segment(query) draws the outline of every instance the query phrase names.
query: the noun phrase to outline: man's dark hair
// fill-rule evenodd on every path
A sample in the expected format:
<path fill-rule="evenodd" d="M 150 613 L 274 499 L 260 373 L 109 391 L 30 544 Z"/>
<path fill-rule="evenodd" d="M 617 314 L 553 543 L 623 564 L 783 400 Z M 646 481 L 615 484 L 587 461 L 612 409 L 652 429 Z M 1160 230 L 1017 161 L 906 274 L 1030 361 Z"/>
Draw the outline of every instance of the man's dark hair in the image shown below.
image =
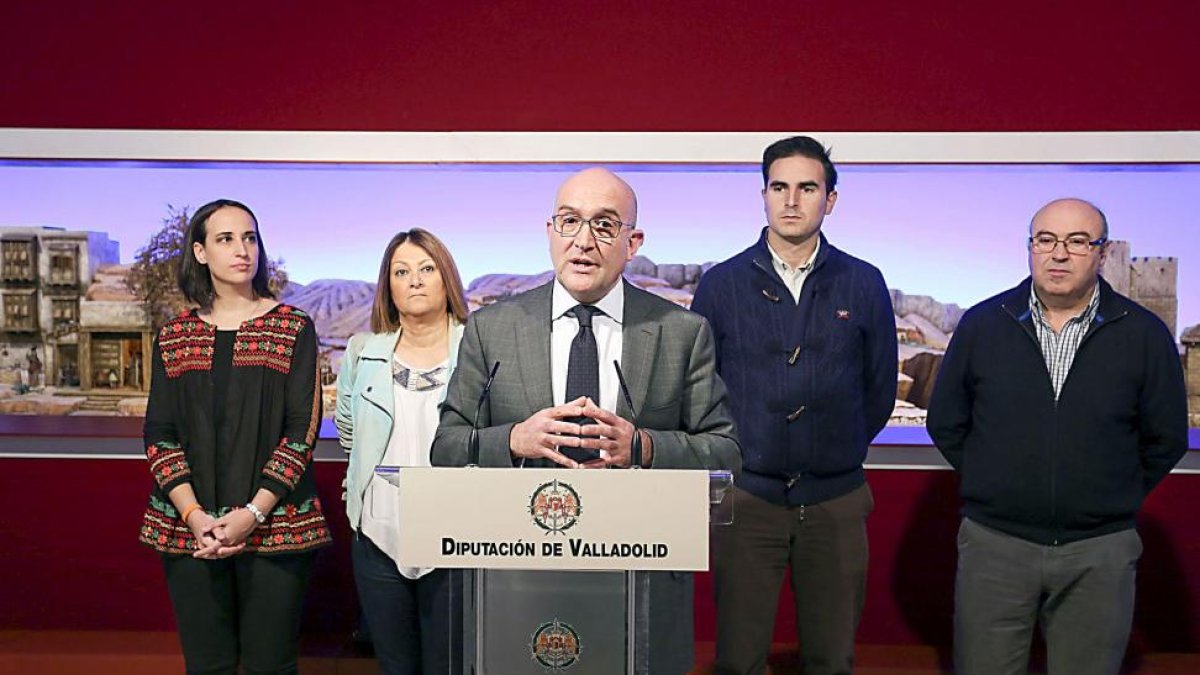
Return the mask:
<path fill-rule="evenodd" d="M 257 298 L 273 298 L 269 283 L 268 260 L 257 219 L 249 207 L 238 201 L 227 199 L 218 199 L 202 206 L 194 213 L 189 222 L 180 261 L 178 280 L 179 290 L 188 301 L 206 309 L 211 308 L 215 295 L 210 272 L 207 266 L 196 259 L 193 248 L 196 243 L 204 245 L 206 238 L 207 222 L 214 213 L 223 208 L 237 208 L 248 214 L 254 223 L 258 249 L 258 267 L 252 281 L 252 288 Z"/>
<path fill-rule="evenodd" d="M 795 136 L 775 141 L 764 150 L 762 161 L 762 173 L 765 187 L 769 180 L 769 169 L 774 162 L 787 157 L 798 156 L 809 158 L 820 162 L 824 170 L 826 193 L 835 192 L 837 180 L 837 171 L 830 157 L 832 148 L 827 148 L 816 140 L 808 136 Z"/>

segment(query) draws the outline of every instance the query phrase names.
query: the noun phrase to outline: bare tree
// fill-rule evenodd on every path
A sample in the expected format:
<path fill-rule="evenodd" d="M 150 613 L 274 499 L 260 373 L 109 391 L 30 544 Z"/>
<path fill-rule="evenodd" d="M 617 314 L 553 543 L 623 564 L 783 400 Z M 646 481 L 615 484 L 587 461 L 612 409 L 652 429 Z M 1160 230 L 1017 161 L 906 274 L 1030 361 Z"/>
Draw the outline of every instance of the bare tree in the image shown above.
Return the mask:
<path fill-rule="evenodd" d="M 156 330 L 170 318 L 178 314 L 189 305 L 183 297 L 178 286 L 178 273 L 181 257 L 184 253 L 188 221 L 191 215 L 190 207 L 177 208 L 167 204 L 167 214 L 162 221 L 162 226 L 136 254 L 132 270 L 126 278 L 127 287 L 143 302 L 152 326 Z M 287 285 L 288 279 L 283 259 L 266 260 L 270 277 L 270 289 L 278 296 Z"/>

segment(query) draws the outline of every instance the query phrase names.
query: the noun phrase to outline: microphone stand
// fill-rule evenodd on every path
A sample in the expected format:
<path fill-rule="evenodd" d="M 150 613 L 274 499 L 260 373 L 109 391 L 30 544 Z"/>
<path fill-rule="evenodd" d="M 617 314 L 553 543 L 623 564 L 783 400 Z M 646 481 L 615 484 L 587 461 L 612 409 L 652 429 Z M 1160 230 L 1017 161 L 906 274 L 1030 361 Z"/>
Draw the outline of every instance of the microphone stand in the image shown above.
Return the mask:
<path fill-rule="evenodd" d="M 641 431 L 637 424 L 637 412 L 634 407 L 632 399 L 624 377 L 618 361 L 614 360 L 613 362 L 622 394 L 632 417 L 632 421 L 634 428 L 633 435 L 631 441 L 631 450 L 630 469 L 641 469 L 643 453 Z"/>
<path fill-rule="evenodd" d="M 478 467 L 480 451 L 479 442 L 479 428 L 478 424 L 483 405 L 487 399 L 501 362 L 496 361 L 493 366 L 482 390 L 479 398 L 468 439 L 468 460 L 467 467 Z"/>

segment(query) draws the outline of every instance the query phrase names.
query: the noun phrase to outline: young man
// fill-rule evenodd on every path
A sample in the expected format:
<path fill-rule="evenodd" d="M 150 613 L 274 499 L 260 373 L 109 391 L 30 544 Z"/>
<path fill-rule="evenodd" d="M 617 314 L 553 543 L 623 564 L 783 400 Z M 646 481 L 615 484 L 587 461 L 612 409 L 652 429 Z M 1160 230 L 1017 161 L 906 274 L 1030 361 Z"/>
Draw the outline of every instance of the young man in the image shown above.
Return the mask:
<path fill-rule="evenodd" d="M 729 388 L 730 403 L 743 446 L 743 471 L 735 483 L 735 523 L 712 530 L 717 617 L 717 673 L 764 673 L 773 631 L 776 606 L 785 571 L 790 569 L 804 669 L 808 675 L 849 673 L 853 670 L 854 638 L 864 602 L 867 561 L 866 517 L 874 506 L 862 467 L 869 443 L 886 424 L 894 407 L 898 364 L 895 319 L 886 283 L 876 268 L 833 247 L 820 231 L 837 200 L 837 173 L 826 148 L 812 138 L 801 136 L 779 140 L 764 151 L 762 166 L 767 223 L 757 244 L 706 272 L 691 307 L 710 321 L 715 335 L 718 371 Z"/>

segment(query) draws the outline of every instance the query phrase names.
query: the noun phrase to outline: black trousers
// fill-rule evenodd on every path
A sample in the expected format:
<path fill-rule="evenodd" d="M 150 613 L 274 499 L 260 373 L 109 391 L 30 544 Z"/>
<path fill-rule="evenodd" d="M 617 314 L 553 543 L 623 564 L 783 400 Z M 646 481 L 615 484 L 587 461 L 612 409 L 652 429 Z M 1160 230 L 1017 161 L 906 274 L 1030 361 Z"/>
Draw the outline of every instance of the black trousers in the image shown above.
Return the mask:
<path fill-rule="evenodd" d="M 355 580 L 381 673 L 385 675 L 457 675 L 461 670 L 462 626 L 461 571 L 437 568 L 414 581 L 400 574 L 395 562 L 366 536 L 356 532 L 351 546 Z"/>
<path fill-rule="evenodd" d="M 245 675 L 298 673 L 298 642 L 303 602 L 314 556 L 312 552 L 266 556 L 251 553 L 213 561 L 175 555 L 163 556 L 165 574 L 189 675 L 236 674 L 239 663 Z"/>

